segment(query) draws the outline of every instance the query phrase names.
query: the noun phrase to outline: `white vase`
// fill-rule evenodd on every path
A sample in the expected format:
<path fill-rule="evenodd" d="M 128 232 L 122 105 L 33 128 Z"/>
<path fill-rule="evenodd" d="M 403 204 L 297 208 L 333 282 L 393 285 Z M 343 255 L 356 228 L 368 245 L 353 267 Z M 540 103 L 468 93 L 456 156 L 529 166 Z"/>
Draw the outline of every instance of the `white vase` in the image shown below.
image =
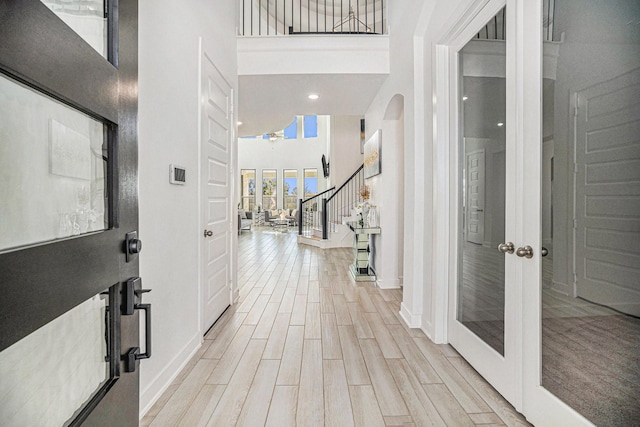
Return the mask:
<path fill-rule="evenodd" d="M 364 221 L 364 226 L 368 226 L 368 215 L 370 206 L 368 202 L 364 202 L 362 206 L 362 217 Z"/>
<path fill-rule="evenodd" d="M 379 225 L 379 219 L 377 209 L 377 207 L 373 205 L 370 205 L 367 217 L 367 222 L 369 227 L 378 227 Z"/>

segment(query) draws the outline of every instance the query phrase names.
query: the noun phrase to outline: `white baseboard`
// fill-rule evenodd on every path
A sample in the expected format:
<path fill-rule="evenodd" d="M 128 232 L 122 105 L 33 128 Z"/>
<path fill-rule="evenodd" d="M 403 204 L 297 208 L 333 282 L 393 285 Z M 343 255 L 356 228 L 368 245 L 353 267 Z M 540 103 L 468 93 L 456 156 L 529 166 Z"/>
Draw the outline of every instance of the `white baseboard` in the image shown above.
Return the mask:
<path fill-rule="evenodd" d="M 376 281 L 376 285 L 381 289 L 399 289 L 403 286 L 401 286 L 401 281 L 398 279 L 394 280 L 378 280 Z"/>
<path fill-rule="evenodd" d="M 412 314 L 404 304 L 405 303 L 401 303 L 401 307 L 400 316 L 404 320 L 408 327 L 413 328 L 421 328 L 421 316 Z"/>
<path fill-rule="evenodd" d="M 420 328 L 422 331 L 430 340 L 435 342 L 431 333 L 431 332 L 433 328 L 432 327 L 431 322 L 425 322 Z"/>
<path fill-rule="evenodd" d="M 141 391 L 139 400 L 140 404 L 140 419 L 142 419 L 173 381 L 202 345 L 200 332 L 197 332 L 178 353 L 144 390 Z M 145 369 L 143 363 L 141 369 Z"/>
<path fill-rule="evenodd" d="M 569 286 L 567 283 L 565 283 L 553 280 L 552 283 L 551 289 L 564 295 L 569 296 L 573 296 Z"/>

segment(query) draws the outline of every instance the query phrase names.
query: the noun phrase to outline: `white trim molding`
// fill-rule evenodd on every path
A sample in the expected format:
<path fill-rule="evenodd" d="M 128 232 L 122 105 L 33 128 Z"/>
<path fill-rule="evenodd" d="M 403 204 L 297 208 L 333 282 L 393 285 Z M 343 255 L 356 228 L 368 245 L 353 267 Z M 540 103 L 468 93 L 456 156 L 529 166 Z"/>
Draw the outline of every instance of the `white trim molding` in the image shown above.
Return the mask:
<path fill-rule="evenodd" d="M 408 327 L 413 328 L 422 328 L 422 314 L 412 314 L 409 310 L 404 303 L 401 303 L 401 310 L 399 313 L 401 317 L 407 325 Z"/>

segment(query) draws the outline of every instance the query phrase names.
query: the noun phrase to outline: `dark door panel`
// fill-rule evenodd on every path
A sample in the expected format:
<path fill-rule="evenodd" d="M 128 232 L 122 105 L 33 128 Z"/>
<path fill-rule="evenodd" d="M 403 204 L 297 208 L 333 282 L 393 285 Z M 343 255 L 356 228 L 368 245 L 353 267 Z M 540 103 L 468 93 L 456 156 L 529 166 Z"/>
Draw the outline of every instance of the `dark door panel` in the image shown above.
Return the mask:
<path fill-rule="evenodd" d="M 89 114 L 114 122 L 118 122 L 118 70 L 91 47 L 44 5 L 39 1 L 4 1 L 0 3 L 0 50 L 1 66 L 8 72 L 30 84 L 64 101 Z"/>
<path fill-rule="evenodd" d="M 112 13 L 109 22 L 110 34 L 117 36 L 109 42 L 109 60 L 105 59 L 38 0 L 0 0 L 0 72 L 55 98 L 105 123 L 110 133 L 108 163 L 109 224 L 106 230 L 16 250 L 0 253 L 0 352 L 67 311 L 113 285 L 121 289 L 129 278 L 138 276 L 138 257 L 126 262 L 124 249 L 125 233 L 138 229 L 137 148 L 137 0 L 109 0 L 107 9 Z M 85 425 L 129 426 L 138 424 L 139 368 L 134 372 L 126 372 L 121 362 L 118 370 L 90 405 L 90 409 L 77 408 Z M 139 314 L 137 310 L 133 315 L 122 315 L 118 321 L 119 358 L 132 348 L 139 347 Z M 10 143 L 0 139 L 0 144 Z"/>

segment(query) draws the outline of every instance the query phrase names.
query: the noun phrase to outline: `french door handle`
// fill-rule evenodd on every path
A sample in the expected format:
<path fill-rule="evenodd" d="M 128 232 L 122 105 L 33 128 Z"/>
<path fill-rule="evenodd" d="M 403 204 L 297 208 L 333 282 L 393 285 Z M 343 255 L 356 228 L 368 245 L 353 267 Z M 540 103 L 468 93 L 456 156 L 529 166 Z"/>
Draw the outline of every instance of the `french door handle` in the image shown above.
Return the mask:
<path fill-rule="evenodd" d="M 511 242 L 506 242 L 508 243 L 503 243 L 499 244 L 497 248 L 499 252 L 513 254 L 515 249 L 514 244 Z"/>
<path fill-rule="evenodd" d="M 532 247 L 527 245 L 528 246 L 520 247 L 516 250 L 516 255 L 519 257 L 524 257 L 529 259 L 533 257 L 533 249 Z"/>

